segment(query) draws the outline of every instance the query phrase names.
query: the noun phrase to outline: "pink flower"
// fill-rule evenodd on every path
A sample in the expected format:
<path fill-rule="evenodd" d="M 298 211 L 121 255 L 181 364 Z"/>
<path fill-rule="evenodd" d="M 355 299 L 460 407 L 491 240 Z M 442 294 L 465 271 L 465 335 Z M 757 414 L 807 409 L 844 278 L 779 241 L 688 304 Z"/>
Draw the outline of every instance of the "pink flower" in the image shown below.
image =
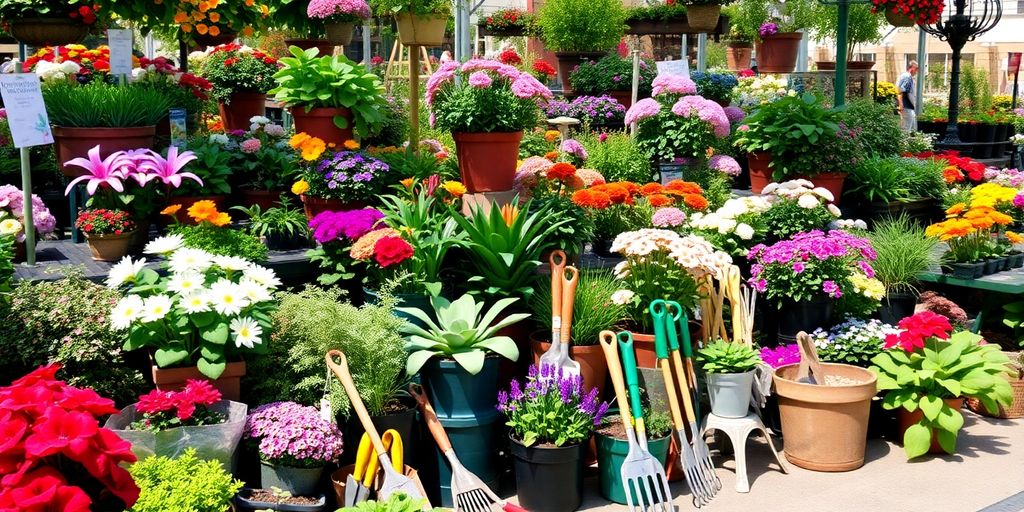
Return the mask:
<path fill-rule="evenodd" d="M 652 224 L 656 227 L 668 228 L 680 226 L 686 219 L 686 214 L 681 210 L 674 207 L 667 207 L 657 210 L 652 217 Z"/>
<path fill-rule="evenodd" d="M 695 114 L 700 119 L 710 124 L 713 129 L 716 136 L 720 138 L 728 136 L 730 132 L 730 123 L 722 107 L 715 102 L 711 101 L 699 96 L 684 96 L 675 103 L 672 108 L 672 112 L 677 115 L 688 118 Z"/>
<path fill-rule="evenodd" d="M 175 188 L 180 187 L 183 178 L 188 178 L 194 180 L 202 186 L 203 182 L 198 176 L 190 172 L 181 172 L 186 165 L 197 158 L 193 152 L 187 150 L 179 155 L 177 146 L 170 146 L 167 151 L 167 158 L 152 152 L 147 159 L 138 164 L 139 170 L 154 174 L 158 178 L 166 185 L 170 185 Z"/>
<path fill-rule="evenodd" d="M 484 71 L 478 71 L 471 74 L 469 78 L 469 83 L 472 87 L 477 88 L 487 88 L 492 84 L 492 80 Z"/>
<path fill-rule="evenodd" d="M 793 271 L 795 274 L 799 274 L 803 272 L 806 268 L 805 264 L 801 262 L 798 262 L 793 264 Z"/>
<path fill-rule="evenodd" d="M 344 21 L 346 15 L 350 18 L 367 19 L 371 17 L 370 8 L 365 0 L 311 0 L 307 8 L 307 17 L 314 19 L 326 19 L 334 17 L 341 17 Z"/>
<path fill-rule="evenodd" d="M 730 176 L 738 176 L 741 172 L 740 164 L 732 157 L 728 155 L 716 154 L 711 157 L 708 162 L 708 167 L 715 170 Z"/>
<path fill-rule="evenodd" d="M 520 98 L 538 98 L 551 99 L 553 96 L 550 90 L 538 81 L 532 76 L 523 72 L 512 82 L 511 89 L 513 93 Z"/>
<path fill-rule="evenodd" d="M 832 298 L 838 298 L 842 296 L 842 292 L 840 288 L 833 280 L 827 280 L 822 283 L 822 290 Z"/>
<path fill-rule="evenodd" d="M 602 132 L 599 136 L 599 141 L 603 143 L 604 142 L 607 140 L 608 136 L 608 134 L 604 132 Z"/>
<path fill-rule="evenodd" d="M 691 80 L 685 77 L 677 75 L 659 75 L 652 81 L 652 96 L 658 96 L 664 94 L 697 94 L 697 89 L 696 84 Z"/>
<path fill-rule="evenodd" d="M 461 71 L 467 73 L 484 70 L 491 71 L 497 71 L 506 65 L 494 60 L 474 58 L 469 60 L 461 66 Z"/>
<path fill-rule="evenodd" d="M 447 83 L 451 82 L 454 78 L 458 67 L 458 63 L 453 61 L 448 61 L 440 65 L 440 66 L 428 80 L 426 86 L 426 104 L 431 105 L 439 89 Z"/>
<path fill-rule="evenodd" d="M 661 105 L 655 100 L 651 98 L 646 98 L 640 100 L 632 105 L 626 113 L 624 123 L 628 126 L 656 116 L 660 113 Z"/>
<path fill-rule="evenodd" d="M 1018 193 L 1013 199 L 1013 205 L 1018 208 L 1024 208 L 1024 192 L 1020 193 Z"/>
<path fill-rule="evenodd" d="M 731 123 L 735 123 L 740 121 L 744 119 L 746 115 L 744 111 L 740 108 L 735 106 L 728 106 L 723 109 L 727 117 Z"/>
<path fill-rule="evenodd" d="M 100 146 L 98 145 L 87 151 L 88 159 L 79 157 L 66 162 L 64 164 L 84 168 L 89 173 L 71 180 L 65 191 L 65 195 L 69 194 L 73 187 L 80 182 L 87 181 L 87 193 L 93 196 L 101 185 L 106 185 L 117 192 L 124 192 L 123 181 L 125 177 L 121 169 L 125 162 L 125 153 L 121 151 L 114 152 L 104 159 L 100 159 Z"/>
<path fill-rule="evenodd" d="M 259 151 L 261 147 L 261 143 L 259 139 L 252 138 L 244 141 L 240 144 L 240 148 L 243 153 L 251 154 Z"/>

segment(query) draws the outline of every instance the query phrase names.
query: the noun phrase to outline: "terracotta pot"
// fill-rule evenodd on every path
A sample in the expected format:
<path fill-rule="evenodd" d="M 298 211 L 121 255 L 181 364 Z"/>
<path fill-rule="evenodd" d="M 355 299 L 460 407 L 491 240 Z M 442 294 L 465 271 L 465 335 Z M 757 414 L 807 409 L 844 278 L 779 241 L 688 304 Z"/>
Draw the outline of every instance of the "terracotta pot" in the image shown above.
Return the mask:
<path fill-rule="evenodd" d="M 310 135 L 321 139 L 328 144 L 333 143 L 340 148 L 347 141 L 353 139 L 353 120 L 351 110 L 346 108 L 336 108 L 320 107 L 309 109 L 302 107 L 292 107 L 290 111 L 294 120 L 295 133 L 304 132 Z M 335 116 L 339 116 L 347 120 L 347 128 L 338 128 L 334 121 Z"/>
<path fill-rule="evenodd" d="M 578 345 L 572 344 L 570 348 L 570 357 L 580 364 L 580 372 L 582 376 L 584 389 L 588 391 L 593 388 L 598 388 L 598 398 L 603 396 L 608 373 L 607 363 L 600 345 Z M 540 358 L 551 346 L 550 341 L 541 341 L 537 338 L 550 338 L 550 333 L 543 331 L 538 331 L 531 334 L 531 344 L 534 364 L 539 365 Z"/>
<path fill-rule="evenodd" d="M 896 411 L 897 420 L 899 425 L 899 438 L 901 442 L 907 429 L 918 422 L 924 417 L 920 407 L 911 413 L 902 407 Z M 937 437 L 933 431 L 931 445 L 927 453 L 934 454 L 944 454 L 948 453 L 940 446 Z M 943 399 L 946 405 L 956 410 L 962 409 L 964 402 L 964 397 L 959 398 L 953 398 Z"/>
<path fill-rule="evenodd" d="M 171 197 L 167 199 L 167 205 L 182 205 L 175 213 L 174 216 L 177 221 L 182 224 L 194 224 L 193 220 L 188 214 L 188 210 L 191 206 L 200 201 L 207 200 L 213 201 L 217 207 L 218 211 L 224 211 L 224 207 L 226 200 L 226 196 L 222 195 L 217 195 L 213 196 L 185 196 Z M 168 215 L 161 215 L 157 224 L 165 225 L 169 224 Z"/>
<path fill-rule="evenodd" d="M 407 46 L 415 45 L 428 46 L 439 46 L 443 43 L 448 20 L 448 16 L 420 16 L 409 14 L 400 14 L 395 17 L 401 43 Z"/>
<path fill-rule="evenodd" d="M 85 234 L 92 255 L 92 259 L 97 261 L 112 262 L 117 261 L 127 254 L 137 231 L 134 230 L 120 234 L 93 235 Z"/>
<path fill-rule="evenodd" d="M 795 68 L 799 43 L 803 36 L 800 32 L 786 32 L 764 37 L 756 46 L 758 71 L 764 73 L 791 73 Z"/>
<path fill-rule="evenodd" d="M 773 379 L 779 404 L 786 458 L 792 463 L 800 467 L 816 471 L 840 472 L 856 469 L 863 465 L 871 400 L 877 392 L 875 375 L 868 370 L 850 365 L 822 363 L 827 373 L 860 381 L 859 385 L 827 386 L 800 383 L 795 380 L 799 363 L 776 368 Z"/>
<path fill-rule="evenodd" d="M 314 48 L 318 48 L 318 56 L 329 56 L 333 54 L 334 46 L 328 39 L 315 39 L 305 38 L 297 39 L 285 39 L 284 42 L 288 47 L 295 46 L 303 50 Z"/>
<path fill-rule="evenodd" d="M 300 196 L 307 219 L 311 220 L 318 214 L 325 211 L 346 211 L 353 210 L 365 207 L 366 203 L 361 201 L 347 202 L 341 200 L 304 195 Z"/>
<path fill-rule="evenodd" d="M 101 158 L 105 158 L 118 151 L 153 147 L 156 125 L 137 127 L 107 128 L 96 127 L 88 128 L 54 126 L 52 130 L 55 142 L 58 162 L 61 162 L 61 170 L 64 175 L 71 178 L 83 175 L 87 172 L 80 167 L 63 165 L 63 163 L 75 158 L 88 158 L 87 153 L 91 149 L 99 144 Z"/>
<path fill-rule="evenodd" d="M 27 45 L 39 48 L 39 47 L 65 45 L 81 42 L 89 33 L 89 26 L 68 18 L 29 18 L 25 19 L 10 20 L 9 33 L 18 41 Z"/>
<path fill-rule="evenodd" d="M 151 367 L 153 380 L 157 389 L 163 391 L 176 391 L 184 388 L 189 379 L 201 379 L 210 381 L 216 389 L 221 392 L 223 400 L 240 401 L 240 378 L 246 374 L 246 366 L 244 361 L 226 363 L 227 367 L 218 379 L 212 380 L 200 373 L 196 366 L 176 368 L 158 368 L 155 364 Z"/>
<path fill-rule="evenodd" d="M 738 71 L 751 68 L 752 46 L 748 44 L 741 46 L 737 44 L 731 44 L 726 48 L 727 62 L 727 66 L 730 71 Z"/>
<path fill-rule="evenodd" d="M 875 61 L 847 61 L 847 69 L 851 71 L 862 71 L 871 70 L 877 62 Z M 817 61 L 816 63 L 818 70 L 836 70 L 836 61 Z"/>
<path fill-rule="evenodd" d="M 263 93 L 245 92 L 236 92 L 231 94 L 227 103 L 218 102 L 219 112 L 225 131 L 241 130 L 247 131 L 251 124 L 250 119 L 255 116 L 265 116 L 267 95 Z"/>
<path fill-rule="evenodd" d="M 351 22 L 330 22 L 325 24 L 326 39 L 333 45 L 342 46 L 350 44 L 352 40 L 355 23 Z"/>
<path fill-rule="evenodd" d="M 833 203 L 838 206 L 840 203 L 844 182 L 848 173 L 830 172 L 821 173 L 813 177 L 799 176 L 794 176 L 789 179 L 806 179 L 812 182 L 815 186 L 824 188 L 830 191 L 834 197 Z"/>
<path fill-rule="evenodd" d="M 255 205 L 258 205 L 263 212 L 271 208 L 280 206 L 280 201 L 282 193 L 278 191 L 250 189 L 242 189 L 241 196 L 242 205 L 247 207 Z"/>
<path fill-rule="evenodd" d="M 193 32 L 192 36 L 195 44 L 202 47 L 209 47 L 221 45 L 229 43 L 233 41 L 237 38 L 237 34 L 232 32 L 222 32 L 216 35 L 208 34 L 200 34 L 197 32 Z"/>
<path fill-rule="evenodd" d="M 717 4 L 695 4 L 686 6 L 686 15 L 688 24 L 691 30 L 695 32 L 713 32 L 718 25 L 721 9 L 721 5 Z"/>
<path fill-rule="evenodd" d="M 632 106 L 632 93 L 631 89 L 626 91 L 609 91 L 607 94 L 615 99 L 619 103 L 623 105 L 627 110 Z"/>
<path fill-rule="evenodd" d="M 899 27 L 911 27 L 915 25 L 915 23 L 907 14 L 893 12 L 893 9 L 885 9 L 885 17 L 888 22 L 894 26 Z"/>
<path fill-rule="evenodd" d="M 556 52 L 556 56 L 558 65 L 558 75 L 560 79 L 564 93 L 571 93 L 572 91 L 570 76 L 571 72 L 584 60 L 597 60 L 606 55 L 608 52 Z"/>
<path fill-rule="evenodd" d="M 519 145 L 523 135 L 522 131 L 510 132 L 471 133 L 457 132 L 452 133 L 456 146 L 458 163 L 462 181 L 469 193 L 506 191 L 512 190 L 519 150 Z"/>
<path fill-rule="evenodd" d="M 756 194 L 760 194 L 765 187 L 772 182 L 772 169 L 769 167 L 772 160 L 772 154 L 765 152 L 757 152 L 753 153 L 748 153 L 747 157 L 750 177 L 751 191 Z"/>

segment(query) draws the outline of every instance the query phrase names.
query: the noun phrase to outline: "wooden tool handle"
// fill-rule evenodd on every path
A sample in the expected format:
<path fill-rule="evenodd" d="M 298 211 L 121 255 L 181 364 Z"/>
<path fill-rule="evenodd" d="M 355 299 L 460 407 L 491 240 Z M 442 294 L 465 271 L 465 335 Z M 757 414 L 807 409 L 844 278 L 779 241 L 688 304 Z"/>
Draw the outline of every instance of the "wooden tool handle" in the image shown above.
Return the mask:
<path fill-rule="evenodd" d="M 409 383 L 409 392 L 416 400 L 424 416 L 428 429 L 434 438 L 441 452 L 444 453 L 452 449 L 449 437 L 438 419 L 421 386 L 414 383 Z"/>
<path fill-rule="evenodd" d="M 343 385 L 350 402 L 372 444 L 378 455 L 385 454 L 386 450 L 378 433 L 375 428 L 356 388 L 349 371 L 345 355 L 340 350 L 329 350 L 325 356 L 325 360 L 327 365 Z M 338 358 L 338 363 L 334 363 L 334 358 Z"/>
<path fill-rule="evenodd" d="M 679 408 L 676 386 L 669 363 L 667 359 L 660 359 L 659 363 L 665 383 L 673 423 L 677 431 L 685 428 L 682 415 Z M 682 442 L 686 442 L 683 438 Z"/>
<path fill-rule="evenodd" d="M 565 266 L 563 275 L 558 277 L 564 279 L 561 285 L 561 330 L 560 335 L 562 343 L 571 344 L 571 327 L 575 297 L 575 293 L 578 285 L 579 275 L 579 271 L 573 266 Z M 564 278 L 565 273 L 571 274 L 570 278 Z"/>
<path fill-rule="evenodd" d="M 673 351 L 672 354 L 675 371 L 678 376 L 677 386 L 681 395 L 687 420 L 691 422 L 697 421 L 693 406 L 689 386 L 687 383 L 687 373 L 683 365 L 681 356 L 678 351 Z"/>
<path fill-rule="evenodd" d="M 616 399 L 619 409 L 620 417 L 627 431 L 632 429 L 630 410 L 626 393 L 623 373 L 621 363 L 619 358 L 616 337 L 614 332 L 605 330 L 600 332 L 599 337 L 599 341 L 605 356 L 608 366 L 608 370 L 612 381 Z"/>
<path fill-rule="evenodd" d="M 817 354 L 816 347 L 811 337 L 805 332 L 801 331 L 797 336 L 797 341 L 799 348 L 801 358 L 798 370 L 798 380 L 812 376 L 815 384 L 821 385 L 825 385 L 826 374 Z"/>

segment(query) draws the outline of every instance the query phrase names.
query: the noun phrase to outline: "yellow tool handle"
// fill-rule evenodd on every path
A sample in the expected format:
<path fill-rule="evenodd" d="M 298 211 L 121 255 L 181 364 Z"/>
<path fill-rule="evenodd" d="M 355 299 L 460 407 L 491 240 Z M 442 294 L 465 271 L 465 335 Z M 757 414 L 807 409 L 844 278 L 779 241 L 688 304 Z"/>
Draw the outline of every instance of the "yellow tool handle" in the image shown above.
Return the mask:
<path fill-rule="evenodd" d="M 325 362 L 330 369 L 341 382 L 349 398 L 351 405 L 377 453 L 381 454 L 387 452 L 384 447 L 368 412 L 360 397 L 348 368 L 346 356 L 340 350 L 330 350 L 325 355 Z M 333 361 L 337 358 L 338 362 Z"/>
<path fill-rule="evenodd" d="M 372 466 L 376 469 L 376 460 L 373 454 L 372 446 L 368 436 L 364 434 L 361 438 L 358 446 L 353 476 L 356 481 L 362 481 L 366 475 L 374 473 L 368 469 Z"/>
<path fill-rule="evenodd" d="M 658 362 L 663 374 L 674 426 L 678 430 L 685 428 L 681 412 L 680 412 L 675 383 L 675 379 L 673 378 L 671 368 L 667 359 L 660 359 Z M 685 438 L 680 441 L 685 442 Z"/>
<path fill-rule="evenodd" d="M 619 414 L 624 426 L 628 432 L 631 427 L 632 417 L 630 413 L 625 387 L 624 377 L 622 371 L 622 366 L 619 357 L 616 338 L 615 334 L 611 331 L 600 331 L 599 338 L 599 342 L 604 353 L 608 366 L 608 370 L 612 381 L 616 399 L 619 409 Z"/>
<path fill-rule="evenodd" d="M 684 409 L 686 413 L 686 417 L 689 422 L 695 422 L 696 420 L 689 387 L 687 383 L 687 374 L 683 366 L 681 357 L 678 351 L 673 351 L 672 354 L 675 370 L 679 377 L 677 385 L 682 396 Z"/>
<path fill-rule="evenodd" d="M 385 431 L 383 439 L 391 441 L 386 443 L 387 448 L 392 464 L 393 469 L 400 474 L 404 474 L 404 448 L 403 441 L 399 433 L 393 429 Z"/>

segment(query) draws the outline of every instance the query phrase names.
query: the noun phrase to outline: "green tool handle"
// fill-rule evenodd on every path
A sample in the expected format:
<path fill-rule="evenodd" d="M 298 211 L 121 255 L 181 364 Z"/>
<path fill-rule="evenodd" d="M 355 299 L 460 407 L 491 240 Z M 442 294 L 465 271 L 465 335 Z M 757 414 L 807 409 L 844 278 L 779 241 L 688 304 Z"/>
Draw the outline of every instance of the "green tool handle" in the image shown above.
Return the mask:
<path fill-rule="evenodd" d="M 618 339 L 619 347 L 623 362 L 625 376 L 629 393 L 631 412 L 635 422 L 642 425 L 643 417 L 640 396 L 636 361 L 634 351 L 632 335 L 627 331 L 618 333 Z"/>
<path fill-rule="evenodd" d="M 675 305 L 679 307 L 681 314 L 678 320 L 679 326 L 679 331 L 681 331 L 682 339 L 682 347 L 684 355 L 687 359 L 691 359 L 694 357 L 690 335 L 688 321 L 688 316 L 683 308 L 677 304 Z"/>
<path fill-rule="evenodd" d="M 668 359 L 668 351 L 666 343 L 666 318 L 668 314 L 668 310 L 666 302 L 660 299 L 656 299 L 649 304 L 649 311 L 652 317 L 655 337 L 656 358 L 661 359 Z"/>
<path fill-rule="evenodd" d="M 671 322 L 666 322 L 666 329 L 669 349 L 674 352 L 680 349 L 678 337 L 678 330 L 676 322 L 681 318 L 685 318 L 685 313 L 679 303 L 672 301 L 668 301 L 667 305 L 671 314 Z"/>

